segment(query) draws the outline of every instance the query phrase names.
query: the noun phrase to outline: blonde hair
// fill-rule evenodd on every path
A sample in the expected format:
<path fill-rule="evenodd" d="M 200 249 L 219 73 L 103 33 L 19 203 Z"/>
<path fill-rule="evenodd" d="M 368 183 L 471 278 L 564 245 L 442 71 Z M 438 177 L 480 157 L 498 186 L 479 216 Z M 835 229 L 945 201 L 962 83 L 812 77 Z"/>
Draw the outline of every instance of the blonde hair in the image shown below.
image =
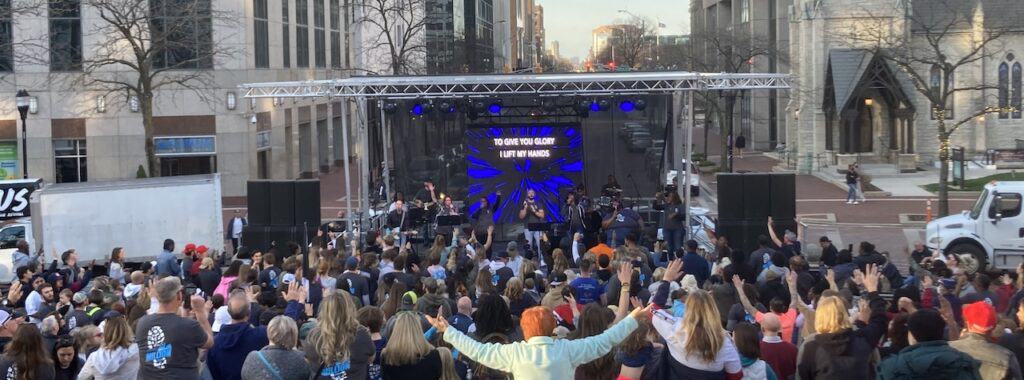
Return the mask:
<path fill-rule="evenodd" d="M 852 327 L 845 304 L 839 297 L 833 296 L 827 296 L 820 299 L 815 314 L 814 328 L 817 333 L 835 333 Z"/>
<path fill-rule="evenodd" d="M 95 337 L 99 332 L 98 326 L 92 325 L 87 325 L 78 327 L 71 331 L 71 334 L 74 338 L 79 352 L 89 352 L 98 347 L 94 347 L 91 338 Z"/>
<path fill-rule="evenodd" d="M 115 350 L 118 348 L 126 348 L 130 347 L 134 339 L 132 331 L 124 316 L 118 316 L 105 319 L 104 325 L 102 349 Z"/>
<path fill-rule="evenodd" d="M 437 348 L 438 353 L 439 353 L 442 366 L 442 375 L 440 380 L 459 380 L 460 378 L 456 372 L 454 358 L 450 349 L 442 346 Z"/>
<path fill-rule="evenodd" d="M 387 365 L 396 366 L 414 364 L 430 352 L 433 348 L 429 342 L 424 338 L 420 320 L 418 316 L 411 312 L 401 312 L 396 315 L 396 321 L 388 343 L 382 351 L 382 363 Z"/>
<path fill-rule="evenodd" d="M 523 282 L 519 278 L 513 277 L 508 280 L 504 294 L 508 299 L 509 303 L 514 302 L 520 299 L 524 290 L 523 286 Z"/>
<path fill-rule="evenodd" d="M 552 252 L 552 258 L 553 262 L 552 269 L 552 273 L 560 273 L 569 268 L 569 264 L 564 252 L 561 248 L 555 248 Z"/>
<path fill-rule="evenodd" d="M 274 345 L 288 349 L 293 349 L 297 346 L 298 338 L 298 331 L 295 321 L 289 317 L 281 315 L 272 318 L 267 327 L 267 334 L 269 342 Z"/>
<path fill-rule="evenodd" d="M 214 262 L 212 258 L 208 257 L 204 258 L 201 263 L 200 268 L 201 269 L 205 269 L 210 270 L 214 267 Z"/>
<path fill-rule="evenodd" d="M 692 355 L 705 362 L 714 362 L 718 353 L 724 345 L 726 337 L 721 325 L 720 315 L 712 296 L 706 291 L 698 289 L 689 293 L 686 303 L 687 309 L 680 327 L 672 338 L 678 343 L 685 338 L 684 348 L 688 356 Z"/>
<path fill-rule="evenodd" d="M 537 268 L 536 263 L 531 260 L 524 260 L 521 265 L 519 279 L 525 281 L 527 274 L 536 272 Z"/>
<path fill-rule="evenodd" d="M 347 360 L 349 356 L 349 346 L 354 340 L 359 325 L 355 317 L 355 305 L 346 292 L 336 292 L 329 296 L 325 296 L 320 305 L 316 328 L 310 333 L 309 340 L 320 357 L 322 364 L 329 365 Z"/>

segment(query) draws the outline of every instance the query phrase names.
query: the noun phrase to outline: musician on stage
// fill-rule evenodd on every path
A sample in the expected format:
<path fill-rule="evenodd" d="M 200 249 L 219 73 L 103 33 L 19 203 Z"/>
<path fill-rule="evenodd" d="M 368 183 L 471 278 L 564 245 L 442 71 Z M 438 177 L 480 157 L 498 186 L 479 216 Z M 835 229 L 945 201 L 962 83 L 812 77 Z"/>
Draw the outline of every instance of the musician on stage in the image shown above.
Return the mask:
<path fill-rule="evenodd" d="M 494 217 L 501 202 L 502 191 L 497 191 L 494 203 L 489 202 L 488 197 L 484 196 L 480 198 L 479 208 L 471 214 L 471 219 L 473 223 L 473 230 L 476 237 L 477 241 L 482 242 L 486 241 L 488 228 L 494 226 Z"/>
<path fill-rule="evenodd" d="M 576 197 L 580 196 L 575 192 L 570 192 L 566 198 L 565 204 L 563 208 L 564 212 L 563 218 L 567 228 L 567 235 L 571 237 L 578 233 L 585 233 L 587 226 L 587 210 L 583 203 Z"/>
<path fill-rule="evenodd" d="M 607 244 L 613 248 L 624 244 L 625 238 L 629 233 L 638 232 L 643 223 L 642 217 L 634 210 L 624 206 L 619 199 L 612 200 L 612 211 L 607 213 L 606 217 L 602 220 L 602 227 L 607 232 L 608 238 Z"/>
<path fill-rule="evenodd" d="M 389 229 L 391 234 L 398 234 L 399 246 L 404 246 L 408 236 L 416 232 L 410 228 L 411 222 L 406 208 L 402 200 L 398 199 L 393 204 L 394 208 L 388 213 L 387 220 L 387 226 Z"/>
<path fill-rule="evenodd" d="M 435 188 L 433 183 L 429 181 L 425 181 L 423 184 L 423 188 L 419 189 L 414 196 L 413 201 L 415 206 L 421 208 L 428 208 L 432 205 L 437 203 L 438 199 L 435 193 Z"/>
<path fill-rule="evenodd" d="M 608 181 L 602 188 L 602 196 L 617 197 L 621 195 L 622 191 L 622 187 L 617 181 L 615 176 L 611 174 L 607 176 Z"/>
<path fill-rule="evenodd" d="M 532 189 L 527 189 L 527 199 L 523 201 L 523 206 L 519 213 L 519 219 L 524 221 L 524 233 L 530 248 L 534 253 L 535 257 L 539 257 L 542 251 L 540 246 L 543 231 L 529 231 L 529 225 L 536 223 L 544 223 L 547 221 L 545 212 L 541 205 L 536 200 L 536 192 Z"/>
<path fill-rule="evenodd" d="M 460 215 L 458 209 L 454 206 L 452 198 L 449 196 L 445 196 L 440 205 L 440 208 L 435 219 L 435 234 L 445 236 L 445 243 L 451 243 L 452 241 L 453 231 L 455 226 L 444 226 L 438 225 L 439 217 Z"/>

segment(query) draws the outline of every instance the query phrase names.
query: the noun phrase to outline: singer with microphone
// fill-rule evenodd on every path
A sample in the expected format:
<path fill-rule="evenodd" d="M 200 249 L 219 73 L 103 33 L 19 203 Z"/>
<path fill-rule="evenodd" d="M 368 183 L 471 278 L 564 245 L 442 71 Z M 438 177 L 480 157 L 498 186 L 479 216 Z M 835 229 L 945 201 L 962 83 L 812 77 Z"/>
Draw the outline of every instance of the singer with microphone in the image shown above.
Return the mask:
<path fill-rule="evenodd" d="M 541 247 L 540 245 L 543 231 L 530 231 L 531 224 L 542 223 L 546 223 L 546 216 L 545 212 L 536 201 L 536 192 L 532 189 L 527 189 L 527 199 L 523 201 L 523 206 L 519 213 L 519 219 L 524 221 L 525 232 L 524 232 L 528 245 L 537 257 L 541 257 Z"/>

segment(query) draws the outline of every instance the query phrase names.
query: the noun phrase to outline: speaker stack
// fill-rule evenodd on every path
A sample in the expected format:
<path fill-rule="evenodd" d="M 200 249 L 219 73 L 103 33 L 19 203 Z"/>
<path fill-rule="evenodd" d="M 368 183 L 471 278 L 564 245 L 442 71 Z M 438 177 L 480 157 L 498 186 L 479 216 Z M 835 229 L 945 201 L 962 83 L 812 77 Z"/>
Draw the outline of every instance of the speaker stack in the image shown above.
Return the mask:
<path fill-rule="evenodd" d="M 716 226 L 716 235 L 727 237 L 733 249 L 739 249 L 747 253 L 757 249 L 758 236 L 767 235 L 767 219 L 770 215 L 774 221 L 774 227 L 779 236 L 787 229 L 795 232 L 796 223 L 795 182 L 795 175 L 787 173 L 718 173 L 717 180 L 719 214 Z"/>
<path fill-rule="evenodd" d="M 272 246 L 283 247 L 292 241 L 302 247 L 307 238 L 312 241 L 320 224 L 320 180 L 300 180 L 288 181 L 266 180 L 250 180 L 247 185 L 248 199 L 248 224 L 242 233 L 242 245 L 251 249 L 258 249 L 265 252 Z"/>

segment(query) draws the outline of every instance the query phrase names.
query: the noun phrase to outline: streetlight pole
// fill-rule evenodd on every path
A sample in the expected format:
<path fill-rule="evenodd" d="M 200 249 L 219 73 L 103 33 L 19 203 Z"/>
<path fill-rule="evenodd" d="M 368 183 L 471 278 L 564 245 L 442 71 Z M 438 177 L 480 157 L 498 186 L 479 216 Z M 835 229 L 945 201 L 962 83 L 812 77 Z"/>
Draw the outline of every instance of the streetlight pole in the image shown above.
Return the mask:
<path fill-rule="evenodd" d="M 16 97 L 15 99 L 17 108 L 19 112 L 22 124 L 22 166 L 24 179 L 28 179 L 27 145 L 27 137 L 26 120 L 30 105 L 31 99 L 27 91 L 22 89 L 16 93 Z"/>

